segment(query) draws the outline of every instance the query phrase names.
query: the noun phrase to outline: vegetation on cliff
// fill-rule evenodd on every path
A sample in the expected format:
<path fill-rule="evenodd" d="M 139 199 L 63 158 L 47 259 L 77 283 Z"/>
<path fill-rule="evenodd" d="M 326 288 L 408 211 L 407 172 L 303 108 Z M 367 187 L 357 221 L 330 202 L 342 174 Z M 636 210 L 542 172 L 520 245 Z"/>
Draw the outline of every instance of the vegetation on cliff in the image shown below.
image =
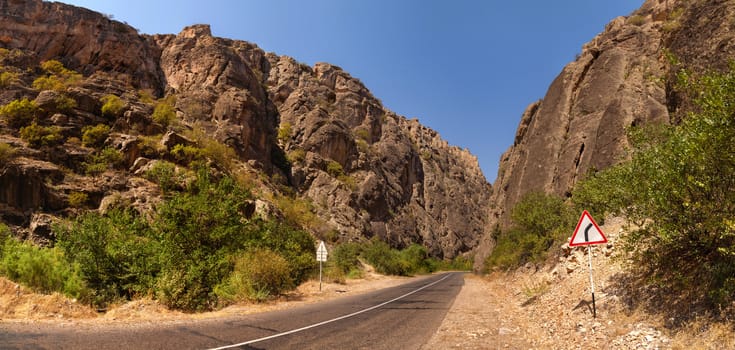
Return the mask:
<path fill-rule="evenodd" d="M 731 63 L 727 72 L 711 72 L 700 76 L 683 69 L 678 72 L 677 89 L 687 93 L 695 105 L 695 110 L 682 117 L 678 125 L 648 125 L 630 130 L 632 144 L 630 161 L 594 174 L 580 184 L 574 194 L 574 200 L 601 215 L 610 213 L 625 216 L 638 226 L 625 240 L 641 276 L 668 291 L 687 298 L 688 302 L 722 306 L 729 305 L 735 298 L 735 202 L 735 181 L 732 175 L 735 171 L 735 104 L 735 63 Z"/>

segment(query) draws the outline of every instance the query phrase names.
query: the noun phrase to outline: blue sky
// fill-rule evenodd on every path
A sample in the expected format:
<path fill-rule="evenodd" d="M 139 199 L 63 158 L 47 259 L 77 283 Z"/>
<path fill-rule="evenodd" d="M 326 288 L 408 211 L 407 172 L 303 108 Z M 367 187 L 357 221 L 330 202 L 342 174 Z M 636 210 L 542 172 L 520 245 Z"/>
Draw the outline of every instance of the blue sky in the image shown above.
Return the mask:
<path fill-rule="evenodd" d="M 468 149 L 477 156 L 488 182 L 495 181 L 499 157 L 511 145 L 522 113 L 528 104 L 543 97 L 550 83 L 581 50 L 581 46 L 603 30 L 612 18 L 627 15 L 642 5 L 643 0 L 559 0 L 553 1 L 501 0 L 260 0 L 157 1 L 145 0 L 63 0 L 68 3 L 108 14 L 148 34 L 177 33 L 185 26 L 197 23 L 211 24 L 213 35 L 252 42 L 265 50 L 292 57 L 304 63 L 328 62 L 339 66 L 362 81 L 386 107 L 409 118 L 418 118 L 421 123 L 438 131 L 450 144 Z"/>

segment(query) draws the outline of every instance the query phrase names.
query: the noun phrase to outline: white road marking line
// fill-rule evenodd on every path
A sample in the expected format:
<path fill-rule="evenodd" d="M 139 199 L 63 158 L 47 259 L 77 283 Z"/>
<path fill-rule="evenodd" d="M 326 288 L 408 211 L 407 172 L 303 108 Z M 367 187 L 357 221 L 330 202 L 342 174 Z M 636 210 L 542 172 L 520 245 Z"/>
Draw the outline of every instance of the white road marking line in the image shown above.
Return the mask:
<path fill-rule="evenodd" d="M 352 317 L 378 308 L 399 300 L 432 286 L 448 278 L 448 277 L 452 275 L 451 273 L 438 280 L 405 294 L 390 300 L 374 306 L 342 316 L 300 328 L 272 335 L 240 343 L 213 348 L 207 350 L 220 350 L 243 346 L 259 342 L 276 338 L 283 336 L 292 334 L 327 324 Z"/>

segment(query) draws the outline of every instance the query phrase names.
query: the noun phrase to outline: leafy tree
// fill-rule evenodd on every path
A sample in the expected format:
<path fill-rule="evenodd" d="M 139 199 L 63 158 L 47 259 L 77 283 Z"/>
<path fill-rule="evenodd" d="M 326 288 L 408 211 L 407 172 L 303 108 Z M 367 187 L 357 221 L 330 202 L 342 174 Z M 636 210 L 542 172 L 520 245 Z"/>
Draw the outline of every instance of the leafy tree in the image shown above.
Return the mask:
<path fill-rule="evenodd" d="M 153 239 L 147 222 L 134 212 L 119 210 L 113 210 L 104 215 L 94 212 L 85 213 L 78 217 L 71 223 L 57 227 L 58 235 L 57 246 L 62 248 L 68 258 L 78 264 L 87 286 L 93 290 L 92 301 L 95 305 L 103 306 L 119 298 L 130 299 L 135 296 L 145 295 L 151 291 L 160 268 L 158 257 L 160 253 L 160 243 Z"/>

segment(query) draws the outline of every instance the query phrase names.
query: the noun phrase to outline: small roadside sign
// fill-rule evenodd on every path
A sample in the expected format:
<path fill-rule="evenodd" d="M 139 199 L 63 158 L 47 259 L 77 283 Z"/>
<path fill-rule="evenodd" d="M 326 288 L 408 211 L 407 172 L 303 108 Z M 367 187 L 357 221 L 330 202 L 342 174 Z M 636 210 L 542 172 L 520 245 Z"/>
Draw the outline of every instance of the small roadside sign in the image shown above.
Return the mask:
<path fill-rule="evenodd" d="M 587 210 L 584 210 L 570 241 L 569 246 L 578 246 L 607 243 L 607 239 L 598 225 L 591 216 Z"/>
<path fill-rule="evenodd" d="M 316 257 L 317 261 L 322 262 L 326 262 L 328 253 L 324 242 L 320 240 L 320 243 L 316 253 Z"/>
<path fill-rule="evenodd" d="M 316 259 L 319 263 L 319 289 L 321 292 L 322 288 L 322 263 L 327 261 L 327 256 L 328 254 L 324 241 L 320 241 L 319 247 L 318 248 L 316 252 Z"/>

